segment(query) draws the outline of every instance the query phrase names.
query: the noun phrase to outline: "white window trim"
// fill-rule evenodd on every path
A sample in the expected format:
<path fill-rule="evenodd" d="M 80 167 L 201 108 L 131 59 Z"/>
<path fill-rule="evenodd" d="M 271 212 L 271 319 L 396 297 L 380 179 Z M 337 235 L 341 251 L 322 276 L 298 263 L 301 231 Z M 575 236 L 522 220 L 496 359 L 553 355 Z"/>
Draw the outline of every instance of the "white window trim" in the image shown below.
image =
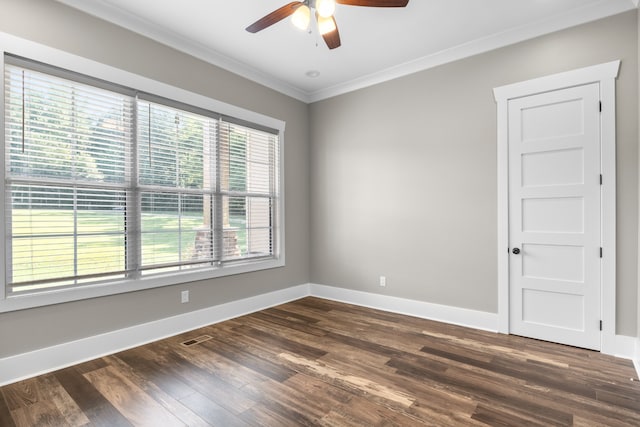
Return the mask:
<path fill-rule="evenodd" d="M 204 270 L 193 272 L 178 272 L 146 277 L 135 280 L 125 280 L 43 292 L 7 297 L 7 288 L 4 277 L 0 294 L 0 313 L 103 296 L 111 295 L 232 275 L 280 267 L 285 266 L 284 169 L 284 140 L 285 122 L 268 116 L 235 106 L 126 71 L 5 33 L 0 32 L 0 54 L 3 59 L 5 53 L 13 54 L 89 76 L 156 95 L 277 130 L 279 137 L 279 176 L 280 190 L 275 231 L 277 235 L 277 258 L 267 260 L 240 262 L 217 269 Z M 5 159 L 4 88 L 0 92 L 0 158 Z M 5 244 L 0 246 L 0 259 L 5 269 L 8 242 L 4 226 L 6 218 L 4 209 L 0 209 L 0 237 Z M 0 187 L 0 197 L 6 201 L 5 186 Z M 4 76 L 4 60 L 0 60 L 0 75 Z"/>
<path fill-rule="evenodd" d="M 601 234 L 601 242 L 603 250 L 601 281 L 601 313 L 603 322 L 601 352 L 608 354 L 619 354 L 621 345 L 616 332 L 616 172 L 615 83 L 620 67 L 620 60 L 610 62 L 494 88 L 494 96 L 497 104 L 498 226 L 498 332 L 509 334 L 509 250 L 508 193 L 508 131 L 507 108 L 508 100 L 563 88 L 594 83 L 599 84 L 602 105 L 601 122 L 601 169 L 603 176 L 601 214 L 602 227 Z"/>

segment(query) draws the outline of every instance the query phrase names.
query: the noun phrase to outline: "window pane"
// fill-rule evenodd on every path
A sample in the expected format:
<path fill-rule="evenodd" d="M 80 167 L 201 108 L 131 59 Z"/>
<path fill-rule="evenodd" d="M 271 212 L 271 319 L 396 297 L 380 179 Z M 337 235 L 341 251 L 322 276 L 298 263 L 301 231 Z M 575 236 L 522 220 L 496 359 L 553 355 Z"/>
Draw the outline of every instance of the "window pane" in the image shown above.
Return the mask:
<path fill-rule="evenodd" d="M 181 200 L 182 221 L 181 224 L 183 229 L 181 247 L 183 260 L 190 262 L 196 260 L 213 260 L 215 257 L 213 252 L 214 248 L 213 243 L 212 226 L 211 195 L 182 195 Z"/>
<path fill-rule="evenodd" d="M 229 159 L 228 172 L 229 170 L 228 180 L 229 190 L 234 191 L 241 191 L 243 192 L 247 190 L 247 151 L 248 133 L 239 131 L 235 129 L 230 131 L 229 136 L 229 144 L 227 148 L 229 153 Z"/>
<path fill-rule="evenodd" d="M 9 171 L 12 176 L 26 176 L 104 182 L 124 182 L 127 176 L 128 141 L 131 128 L 132 104 L 130 99 L 122 95 L 37 72 L 7 65 L 5 77 L 5 91 L 6 95 L 5 114 L 7 118 L 6 133 L 9 156 Z"/>
<path fill-rule="evenodd" d="M 120 190 L 88 190 L 84 189 L 78 191 L 76 203 L 78 211 L 77 216 L 77 233 L 82 235 L 93 234 L 118 233 L 123 234 L 125 230 L 125 207 L 126 205 L 125 192 Z"/>
<path fill-rule="evenodd" d="M 12 239 L 9 255 L 10 274 L 6 275 L 11 287 L 8 293 L 78 284 L 83 275 L 105 275 L 125 270 L 125 213 L 126 187 L 131 180 L 131 136 L 133 120 L 133 99 L 122 94 L 10 64 L 5 64 L 5 130 L 7 155 L 5 169 L 7 180 L 6 188 L 11 202 L 6 205 L 7 233 Z"/>
<path fill-rule="evenodd" d="M 174 263 L 192 263 L 197 260 L 213 260 L 213 245 L 211 239 L 211 196 L 195 194 L 153 193 L 142 193 L 142 265 L 146 267 Z"/>
<path fill-rule="evenodd" d="M 250 256 L 261 256 L 270 255 L 272 251 L 271 244 L 271 200 L 267 198 L 250 197 L 247 201 L 247 251 Z"/>
<path fill-rule="evenodd" d="M 39 186 L 11 186 L 12 210 L 7 220 L 11 222 L 12 248 L 12 283 L 28 282 L 123 271 L 125 267 L 125 248 L 124 191 L 68 188 L 41 185 Z M 60 283 L 50 283 L 49 286 L 60 286 Z"/>
<path fill-rule="evenodd" d="M 144 102 L 139 102 L 138 106 L 139 120 L 139 147 L 140 183 L 145 185 L 187 188 L 211 188 L 211 139 L 214 135 L 215 129 L 215 121 L 210 118 L 174 109 L 166 106 Z"/>
<path fill-rule="evenodd" d="M 39 185 L 25 186 L 16 185 L 9 188 L 11 196 L 11 211 L 7 218 L 11 226 L 10 231 L 13 236 L 33 236 L 40 235 L 73 234 L 74 230 L 73 189 Z"/>
<path fill-rule="evenodd" d="M 223 259 L 234 259 L 247 254 L 246 245 L 246 197 L 223 197 L 224 222 L 223 227 Z"/>
<path fill-rule="evenodd" d="M 178 249 L 179 247 L 179 232 L 174 232 L 167 231 L 163 232 L 143 232 L 142 239 L 142 266 L 149 266 L 167 264 L 173 264 L 180 261 Z"/>
<path fill-rule="evenodd" d="M 78 237 L 77 275 L 81 276 L 86 275 L 100 274 L 108 272 L 116 272 L 125 270 L 125 237 L 121 234 L 119 235 L 91 235 Z"/>
<path fill-rule="evenodd" d="M 246 257 L 267 256 L 272 254 L 271 227 L 272 216 L 271 211 L 271 199 L 262 197 L 223 197 L 223 205 L 228 213 L 228 222 L 223 226 L 225 243 L 224 248 L 224 259 L 232 259 Z"/>
<path fill-rule="evenodd" d="M 276 192 L 276 166 L 277 138 L 273 135 L 235 124 L 225 123 L 220 128 L 221 183 L 223 190 L 238 192 L 272 194 Z"/>
<path fill-rule="evenodd" d="M 11 282 L 15 283 L 36 281 L 64 277 L 71 277 L 75 275 L 74 260 L 74 235 L 54 236 L 34 237 L 14 238 L 12 242 L 12 251 L 13 257 Z"/>

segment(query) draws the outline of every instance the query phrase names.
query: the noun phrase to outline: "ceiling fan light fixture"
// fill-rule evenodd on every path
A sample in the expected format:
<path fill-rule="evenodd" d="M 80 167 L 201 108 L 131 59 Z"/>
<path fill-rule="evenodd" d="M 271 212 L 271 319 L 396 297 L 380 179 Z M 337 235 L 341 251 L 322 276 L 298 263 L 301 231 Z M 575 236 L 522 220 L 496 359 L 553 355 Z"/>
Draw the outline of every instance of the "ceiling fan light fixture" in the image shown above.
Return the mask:
<path fill-rule="evenodd" d="M 291 20 L 294 25 L 301 30 L 307 30 L 309 26 L 311 13 L 309 8 L 306 4 L 299 6 L 296 10 L 292 15 Z"/>
<path fill-rule="evenodd" d="M 318 16 L 318 30 L 321 35 L 324 35 L 330 33 L 335 30 L 337 29 L 334 18 L 332 17 L 326 17 Z"/>
<path fill-rule="evenodd" d="M 336 6 L 336 0 L 317 0 L 315 5 L 318 15 L 324 18 L 329 18 L 334 14 Z"/>
<path fill-rule="evenodd" d="M 340 36 L 335 19 L 333 15 L 337 3 L 343 5 L 373 7 L 406 7 L 410 0 L 294 0 L 269 13 L 248 26 L 245 30 L 251 33 L 256 33 L 265 29 L 287 17 L 291 17 L 292 23 L 298 28 L 304 31 L 309 31 L 309 26 L 311 18 L 311 8 L 314 12 L 314 17 L 317 21 L 318 31 L 321 35 L 329 49 L 335 49 L 341 46 Z"/>

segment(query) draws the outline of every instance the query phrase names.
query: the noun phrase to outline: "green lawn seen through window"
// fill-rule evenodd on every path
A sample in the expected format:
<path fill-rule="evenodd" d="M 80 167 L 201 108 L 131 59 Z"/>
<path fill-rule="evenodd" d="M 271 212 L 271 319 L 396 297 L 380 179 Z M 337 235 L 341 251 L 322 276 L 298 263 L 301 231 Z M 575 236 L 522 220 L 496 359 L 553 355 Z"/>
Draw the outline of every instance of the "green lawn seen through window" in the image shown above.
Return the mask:
<path fill-rule="evenodd" d="M 125 269 L 124 211 L 114 210 L 86 210 L 78 211 L 76 221 L 78 236 L 76 243 L 73 238 L 74 224 L 73 211 L 58 209 L 13 209 L 11 218 L 12 230 L 12 255 L 13 282 L 20 282 L 41 280 L 78 275 L 98 274 L 107 271 L 121 271 Z M 175 212 L 142 214 L 142 229 L 150 231 L 142 233 L 142 258 L 151 262 L 179 262 L 179 252 L 182 252 L 182 260 L 189 259 L 192 253 L 198 230 L 203 228 L 202 214 L 182 214 L 181 218 Z M 246 229 L 244 217 L 230 217 L 230 224 L 237 232 L 237 243 L 242 253 L 246 247 Z M 77 266 L 73 262 L 74 245 L 77 245 Z"/>

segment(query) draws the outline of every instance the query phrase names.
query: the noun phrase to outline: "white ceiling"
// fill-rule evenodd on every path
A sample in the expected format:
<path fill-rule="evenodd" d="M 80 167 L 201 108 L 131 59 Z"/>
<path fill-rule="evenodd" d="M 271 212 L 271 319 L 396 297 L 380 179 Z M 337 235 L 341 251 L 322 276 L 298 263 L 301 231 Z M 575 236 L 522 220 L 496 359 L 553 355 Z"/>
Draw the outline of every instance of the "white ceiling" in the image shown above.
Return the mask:
<path fill-rule="evenodd" d="M 337 5 L 335 14 L 342 42 L 341 47 L 330 51 L 314 29 L 309 33 L 298 30 L 286 19 L 256 34 L 245 32 L 246 26 L 292 0 L 57 0 L 60 2 L 149 37 L 303 101 L 312 102 L 516 42 L 632 9 L 638 7 L 638 0 L 410 0 L 407 8 L 374 8 Z M 310 78 L 305 73 L 314 70 L 321 72 L 317 78 Z"/>

